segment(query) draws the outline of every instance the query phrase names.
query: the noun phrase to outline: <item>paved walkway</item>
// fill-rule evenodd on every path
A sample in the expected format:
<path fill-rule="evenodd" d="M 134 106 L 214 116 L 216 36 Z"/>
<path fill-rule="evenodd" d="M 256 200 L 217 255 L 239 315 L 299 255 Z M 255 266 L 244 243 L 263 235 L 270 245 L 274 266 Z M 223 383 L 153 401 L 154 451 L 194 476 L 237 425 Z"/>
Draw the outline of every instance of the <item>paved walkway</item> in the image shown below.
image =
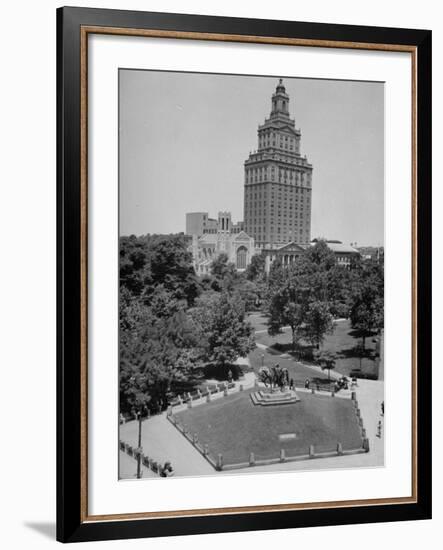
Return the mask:
<path fill-rule="evenodd" d="M 156 461 L 162 463 L 170 461 L 177 476 L 186 476 L 213 475 L 215 470 L 179 431 L 166 419 L 166 413 L 154 416 L 142 422 L 142 442 L 143 452 Z M 137 445 L 138 429 L 138 421 L 131 421 L 120 426 L 120 439 L 132 445 Z"/>
<path fill-rule="evenodd" d="M 119 455 L 119 477 L 122 479 L 136 479 L 137 469 L 137 460 L 126 453 L 120 450 Z M 155 478 L 159 476 L 141 464 L 141 470 L 143 478 Z"/>
<path fill-rule="evenodd" d="M 381 403 L 384 398 L 382 381 L 359 380 L 359 384 L 356 390 L 358 402 L 370 445 L 370 452 L 362 454 L 273 464 L 265 466 L 258 466 L 248 469 L 217 472 L 213 468 L 181 433 L 167 420 L 165 413 L 153 417 L 143 422 L 142 433 L 142 445 L 145 453 L 160 463 L 170 460 L 177 476 L 231 475 L 237 473 L 292 471 L 320 469 L 330 469 L 364 467 L 380 467 L 384 465 L 384 449 L 383 426 L 381 438 L 377 437 L 378 422 L 383 420 L 381 413 Z M 137 444 L 138 422 L 132 421 L 121 426 L 121 439 L 133 445 Z M 136 461 L 130 457 L 125 457 L 132 462 L 121 471 L 121 478 L 133 477 L 136 470 Z M 157 477 L 153 473 L 148 471 L 147 477 L 152 476 Z M 253 378 L 249 381 L 253 384 Z"/>
<path fill-rule="evenodd" d="M 383 420 L 381 413 L 381 403 L 384 399 L 384 385 L 382 381 L 359 380 L 356 390 L 359 406 L 370 445 L 370 452 L 362 454 L 320 459 L 281 463 L 247 469 L 217 472 L 180 432 L 171 424 L 164 413 L 144 421 L 142 425 L 142 445 L 144 453 L 160 463 L 171 461 L 176 476 L 230 475 L 237 473 L 269 472 L 363 467 L 379 467 L 384 465 L 384 445 L 383 428 L 381 439 L 377 435 L 378 422 Z M 136 447 L 138 434 L 138 422 L 132 421 L 120 426 L 120 439 Z M 122 478 L 130 478 L 135 476 L 136 468 L 136 460 L 120 452 L 121 460 L 120 465 Z M 236 387 L 233 391 L 238 391 L 238 387 L 241 383 L 245 389 L 253 386 L 256 378 L 255 372 L 247 372 L 243 379 L 235 382 Z M 278 354 L 268 346 L 257 342 L 257 347 L 264 350 L 267 354 L 278 355 L 282 358 L 291 357 L 287 354 Z M 320 367 L 294 361 L 294 363 L 318 373 L 322 372 Z M 237 363 L 250 365 L 250 358 L 240 358 Z M 144 467 L 144 477 L 158 476 Z M 341 378 L 342 374 L 332 371 L 330 375 L 332 379 Z M 266 332 L 261 330 L 256 332 Z"/>

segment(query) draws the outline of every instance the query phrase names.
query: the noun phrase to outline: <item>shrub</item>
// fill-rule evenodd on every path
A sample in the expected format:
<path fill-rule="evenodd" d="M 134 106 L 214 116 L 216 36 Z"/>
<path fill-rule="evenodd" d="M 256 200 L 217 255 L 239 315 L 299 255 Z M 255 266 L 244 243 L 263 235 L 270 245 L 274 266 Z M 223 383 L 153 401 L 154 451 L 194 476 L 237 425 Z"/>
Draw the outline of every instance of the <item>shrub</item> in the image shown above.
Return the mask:
<path fill-rule="evenodd" d="M 236 364 L 228 364 L 224 366 L 220 366 L 210 363 L 205 366 L 203 370 L 205 378 L 213 379 L 221 381 L 228 380 L 229 378 L 229 371 L 231 371 L 233 380 L 238 380 L 243 373 L 241 366 Z"/>

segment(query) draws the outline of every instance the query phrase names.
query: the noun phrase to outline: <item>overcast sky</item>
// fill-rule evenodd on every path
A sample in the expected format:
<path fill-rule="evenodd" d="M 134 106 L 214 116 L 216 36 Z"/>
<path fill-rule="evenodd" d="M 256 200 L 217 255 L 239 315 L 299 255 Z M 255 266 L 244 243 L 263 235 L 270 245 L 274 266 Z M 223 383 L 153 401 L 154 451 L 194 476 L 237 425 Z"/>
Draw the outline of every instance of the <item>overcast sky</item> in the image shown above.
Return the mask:
<path fill-rule="evenodd" d="M 131 70 L 120 70 L 120 231 L 121 235 L 155 233 L 173 233 L 185 231 L 185 212 L 205 211 L 215 218 L 219 210 L 231 211 L 234 223 L 243 219 L 243 202 L 244 162 L 251 151 L 257 148 L 257 128 L 270 113 L 272 96 L 279 78 Z M 322 237 L 366 245 L 383 245 L 384 223 L 384 85 L 379 83 L 284 78 L 284 84 L 290 97 L 290 114 L 301 131 L 301 152 L 313 164 L 312 197 L 312 237 Z"/>

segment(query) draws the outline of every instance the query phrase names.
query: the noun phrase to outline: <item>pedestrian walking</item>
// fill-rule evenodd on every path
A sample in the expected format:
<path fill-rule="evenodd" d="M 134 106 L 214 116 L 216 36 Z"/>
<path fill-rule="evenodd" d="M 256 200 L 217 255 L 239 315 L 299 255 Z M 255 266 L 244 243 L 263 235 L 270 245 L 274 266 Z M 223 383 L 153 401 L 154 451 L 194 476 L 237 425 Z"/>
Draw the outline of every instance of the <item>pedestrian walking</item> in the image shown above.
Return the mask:
<path fill-rule="evenodd" d="M 379 438 L 381 438 L 382 424 L 381 420 L 379 420 L 377 428 L 377 432 L 376 436 Z"/>

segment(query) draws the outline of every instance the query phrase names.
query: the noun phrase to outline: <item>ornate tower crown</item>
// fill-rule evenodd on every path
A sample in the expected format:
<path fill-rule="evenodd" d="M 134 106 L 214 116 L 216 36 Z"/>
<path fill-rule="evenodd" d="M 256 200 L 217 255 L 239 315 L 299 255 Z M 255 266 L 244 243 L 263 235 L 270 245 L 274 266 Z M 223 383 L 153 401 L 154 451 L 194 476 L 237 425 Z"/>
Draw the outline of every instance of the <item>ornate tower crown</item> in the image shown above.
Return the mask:
<path fill-rule="evenodd" d="M 287 93 L 283 84 L 283 80 L 280 78 L 275 92 L 272 97 L 272 103 L 271 118 L 281 115 L 289 117 L 289 97 Z"/>

